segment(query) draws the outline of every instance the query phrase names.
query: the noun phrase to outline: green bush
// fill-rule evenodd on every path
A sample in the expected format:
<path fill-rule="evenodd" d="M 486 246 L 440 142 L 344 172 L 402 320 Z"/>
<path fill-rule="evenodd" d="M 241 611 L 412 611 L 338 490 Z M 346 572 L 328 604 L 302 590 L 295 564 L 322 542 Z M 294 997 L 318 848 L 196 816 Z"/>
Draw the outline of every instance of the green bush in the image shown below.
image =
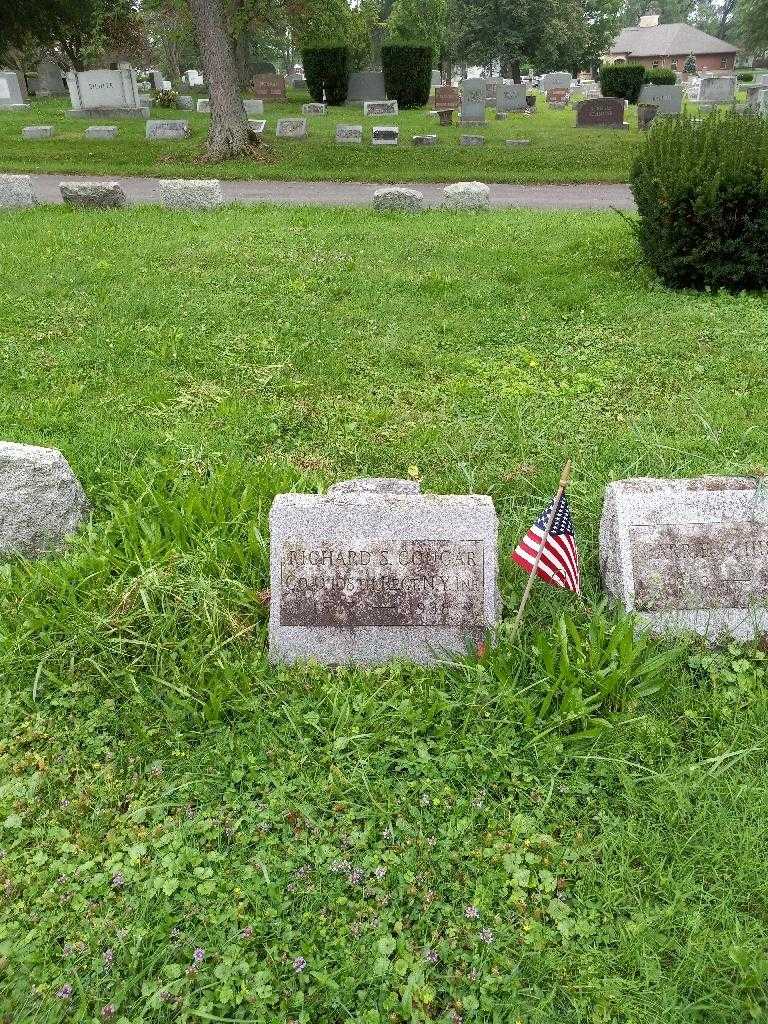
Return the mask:
<path fill-rule="evenodd" d="M 336 106 L 343 104 L 347 98 L 349 78 L 349 48 L 345 46 L 309 47 L 302 51 L 302 60 L 309 93 L 315 102 L 323 102 L 324 97 L 328 104 Z"/>
<path fill-rule="evenodd" d="M 412 108 L 425 106 L 429 99 L 433 52 L 430 46 L 388 44 L 383 47 L 381 52 L 386 94 L 388 98 L 397 100 L 400 108 Z"/>
<path fill-rule="evenodd" d="M 645 78 L 645 83 L 655 85 L 674 85 L 677 81 L 677 77 L 674 71 L 670 69 L 659 68 L 655 69 L 646 69 Z"/>
<path fill-rule="evenodd" d="M 754 73 L 744 72 L 746 73 L 739 73 L 737 76 L 737 81 L 746 83 L 754 81 Z"/>
<path fill-rule="evenodd" d="M 671 287 L 746 289 L 768 289 L 768 121 L 760 118 L 715 112 L 699 123 L 686 116 L 658 119 L 634 161 L 630 183 L 640 217 L 633 225 L 648 265 Z"/>
<path fill-rule="evenodd" d="M 643 65 L 635 64 L 605 64 L 600 69 L 600 82 L 603 96 L 624 98 L 631 104 L 636 104 L 642 87 L 645 81 L 646 70 Z"/>

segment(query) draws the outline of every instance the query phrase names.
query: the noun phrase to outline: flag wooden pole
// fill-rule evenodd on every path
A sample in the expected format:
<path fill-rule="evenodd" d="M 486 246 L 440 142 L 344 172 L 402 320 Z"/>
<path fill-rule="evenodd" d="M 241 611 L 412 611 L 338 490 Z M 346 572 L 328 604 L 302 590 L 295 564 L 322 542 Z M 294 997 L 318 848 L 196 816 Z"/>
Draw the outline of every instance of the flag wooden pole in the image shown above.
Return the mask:
<path fill-rule="evenodd" d="M 551 532 L 555 517 L 559 508 L 565 489 L 570 481 L 571 471 L 571 461 L 570 458 L 565 464 L 562 471 L 558 489 L 544 534 L 540 541 L 533 565 L 512 627 L 511 638 L 515 637 L 519 629 L 524 611 L 536 576 L 543 552 Z"/>

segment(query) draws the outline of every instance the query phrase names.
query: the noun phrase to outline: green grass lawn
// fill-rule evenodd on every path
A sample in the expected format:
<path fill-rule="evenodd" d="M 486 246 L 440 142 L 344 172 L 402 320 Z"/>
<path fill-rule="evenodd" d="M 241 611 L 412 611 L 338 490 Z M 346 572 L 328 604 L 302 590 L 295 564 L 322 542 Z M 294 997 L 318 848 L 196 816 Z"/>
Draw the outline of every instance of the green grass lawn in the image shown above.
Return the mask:
<path fill-rule="evenodd" d="M 765 657 L 749 647 L 708 655 L 694 645 L 673 647 L 674 663 L 653 670 L 662 692 L 641 698 L 623 661 L 627 684 L 602 710 L 614 725 L 585 739 L 562 710 L 563 691 L 537 654 L 534 639 L 568 609 L 581 642 L 606 649 L 570 596 L 537 587 L 520 642 L 505 627 L 482 660 L 431 670 L 396 664 L 369 671 L 271 668 L 266 661 L 267 511 L 276 491 L 319 488 L 356 474 L 401 475 L 418 465 L 426 490 L 491 493 L 499 511 L 505 553 L 548 500 L 565 457 L 575 459 L 572 504 L 590 604 L 598 599 L 596 531 L 605 483 L 624 476 L 756 472 L 768 463 L 766 432 L 768 301 L 757 296 L 668 292 L 644 272 L 627 222 L 614 214 L 377 215 L 369 211 L 229 207 L 209 216 L 142 208 L 98 214 L 49 207 L 0 217 L 0 438 L 61 448 L 89 493 L 94 517 L 63 558 L 0 567 L 0 1018 L 3 1024 L 112 1019 L 123 1022 L 516 1022 L 535 1024 L 733 1024 L 768 1020 L 768 927 Z M 507 623 L 526 578 L 504 558 L 501 585 Z M 594 686 L 594 674 L 573 641 L 570 696 Z M 667 645 L 634 640 L 641 665 Z M 549 714 L 540 696 L 555 687 Z"/>
<path fill-rule="evenodd" d="M 68 100 L 33 100 L 30 111 L 0 114 L 0 170 L 160 176 L 207 177 L 214 175 L 224 179 L 321 180 L 383 182 L 447 182 L 478 179 L 489 182 L 623 182 L 628 179 L 630 164 L 641 135 L 636 126 L 636 108 L 629 109 L 630 130 L 575 129 L 575 110 L 549 110 L 540 95 L 534 116 L 510 114 L 506 120 L 496 121 L 490 107 L 486 127 L 442 128 L 423 110 L 402 112 L 397 119 L 362 117 L 361 107 L 330 108 L 327 116 L 310 118 L 310 136 L 304 141 L 275 139 L 275 128 L 278 117 L 300 115 L 301 102 L 310 100 L 308 94 L 296 93 L 283 105 L 265 101 L 267 151 L 262 160 L 237 160 L 211 166 L 199 163 L 210 117 L 184 111 L 154 110 L 153 117 L 189 119 L 192 135 L 188 142 L 146 142 L 144 121 L 119 120 L 119 137 L 113 141 L 85 141 L 83 133 L 90 122 L 65 117 Z M 364 123 L 365 142 L 360 146 L 337 145 L 334 140 L 336 123 Z M 370 140 L 374 124 L 398 124 L 401 142 L 397 147 L 372 147 Z M 53 140 L 29 141 L 21 139 L 21 127 L 27 124 L 53 124 L 57 132 Z M 484 134 L 488 140 L 484 147 L 458 147 L 461 132 Z M 440 141 L 436 147 L 414 147 L 411 142 L 413 134 L 438 133 Z M 505 139 L 523 137 L 532 140 L 528 147 L 506 147 Z"/>

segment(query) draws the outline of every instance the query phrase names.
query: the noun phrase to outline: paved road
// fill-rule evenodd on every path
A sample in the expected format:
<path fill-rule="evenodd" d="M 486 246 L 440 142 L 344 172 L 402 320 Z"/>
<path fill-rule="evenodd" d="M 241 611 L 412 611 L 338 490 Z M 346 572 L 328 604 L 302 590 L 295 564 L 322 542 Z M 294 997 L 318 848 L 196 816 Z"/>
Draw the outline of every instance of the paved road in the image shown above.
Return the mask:
<path fill-rule="evenodd" d="M 614 208 L 633 211 L 635 207 L 628 186 L 621 184 L 525 185 L 491 184 L 491 205 L 495 208 L 522 208 L 544 210 L 604 210 Z M 355 182 L 255 181 L 222 182 L 228 200 L 247 203 L 268 202 L 304 205 L 343 206 L 370 206 L 374 191 L 383 185 Z M 83 181 L 116 180 L 120 182 L 130 202 L 138 203 L 159 202 L 157 180 L 152 178 L 38 174 L 32 176 L 38 196 L 43 202 L 62 202 L 58 186 L 61 181 Z M 427 206 L 440 206 L 443 184 L 401 183 L 423 192 Z"/>

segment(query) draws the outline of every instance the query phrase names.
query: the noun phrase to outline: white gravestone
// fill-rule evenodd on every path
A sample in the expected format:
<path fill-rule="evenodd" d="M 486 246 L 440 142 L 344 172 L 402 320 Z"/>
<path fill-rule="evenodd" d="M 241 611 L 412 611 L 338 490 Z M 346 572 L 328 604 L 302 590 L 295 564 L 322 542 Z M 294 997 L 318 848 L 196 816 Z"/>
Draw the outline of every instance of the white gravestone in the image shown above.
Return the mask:
<path fill-rule="evenodd" d="M 353 480 L 331 488 L 326 495 L 280 494 L 275 498 L 270 514 L 270 555 L 271 589 L 269 637 L 270 659 L 289 663 L 310 658 L 325 664 L 380 663 L 397 657 L 429 665 L 443 659 L 446 653 L 462 654 L 498 622 L 500 607 L 497 585 L 498 561 L 498 523 L 492 500 L 484 495 L 421 495 L 419 484 L 409 480 Z"/>
<path fill-rule="evenodd" d="M 570 89 L 572 84 L 572 77 L 569 73 L 563 72 L 551 72 L 541 77 L 539 87 L 541 91 L 545 93 L 550 90 Z"/>
<path fill-rule="evenodd" d="M 260 99 L 244 99 L 243 103 L 247 116 L 258 115 L 263 115 L 264 111 L 264 102 Z"/>
<path fill-rule="evenodd" d="M 751 478 L 705 477 L 682 480 L 640 478 L 614 482 L 606 490 L 600 529 L 600 562 L 604 585 L 609 593 L 657 632 L 695 631 L 713 641 L 727 633 L 744 640 L 768 629 L 768 489 Z"/>
<path fill-rule="evenodd" d="M 486 90 L 486 79 L 465 79 L 460 82 L 461 107 L 460 116 L 460 122 L 464 124 L 471 123 L 485 123 Z"/>
<path fill-rule="evenodd" d="M 363 104 L 363 113 L 365 117 L 384 116 L 398 116 L 398 104 L 397 100 L 375 100 L 373 101 L 365 101 Z"/>

